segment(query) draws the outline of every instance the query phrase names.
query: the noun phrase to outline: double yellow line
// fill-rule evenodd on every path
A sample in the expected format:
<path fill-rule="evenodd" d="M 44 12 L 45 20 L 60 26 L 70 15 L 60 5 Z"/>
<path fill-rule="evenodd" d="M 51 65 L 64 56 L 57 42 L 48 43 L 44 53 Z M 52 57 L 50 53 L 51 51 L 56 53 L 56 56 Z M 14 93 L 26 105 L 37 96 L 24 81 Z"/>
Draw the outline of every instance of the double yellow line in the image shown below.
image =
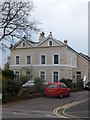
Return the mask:
<path fill-rule="evenodd" d="M 71 103 L 58 107 L 57 108 L 53 110 L 53 114 L 60 118 L 66 118 L 71 117 L 69 116 L 64 113 L 66 109 L 70 109 L 69 108 L 78 104 L 86 101 L 87 99 L 86 97 L 86 99 L 79 101 L 75 101 Z"/>

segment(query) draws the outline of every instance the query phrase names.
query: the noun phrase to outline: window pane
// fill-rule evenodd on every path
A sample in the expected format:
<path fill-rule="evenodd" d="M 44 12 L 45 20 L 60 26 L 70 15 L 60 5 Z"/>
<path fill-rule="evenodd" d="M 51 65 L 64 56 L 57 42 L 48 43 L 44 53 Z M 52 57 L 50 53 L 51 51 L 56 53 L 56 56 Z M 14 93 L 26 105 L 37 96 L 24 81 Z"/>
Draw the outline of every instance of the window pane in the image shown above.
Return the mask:
<path fill-rule="evenodd" d="M 20 76 L 20 72 L 19 71 L 15 71 L 16 78 L 17 80 Z"/>
<path fill-rule="evenodd" d="M 31 56 L 27 56 L 27 64 L 31 64 Z"/>
<path fill-rule="evenodd" d="M 30 71 L 26 71 L 26 76 L 30 76 Z"/>
<path fill-rule="evenodd" d="M 41 64 L 45 64 L 45 55 L 41 55 Z"/>
<path fill-rule="evenodd" d="M 58 82 L 58 72 L 54 72 L 53 75 L 54 82 Z"/>
<path fill-rule="evenodd" d="M 49 41 L 49 46 L 52 46 L 52 41 Z"/>
<path fill-rule="evenodd" d="M 16 64 L 19 64 L 20 58 L 19 56 L 16 56 Z"/>
<path fill-rule="evenodd" d="M 23 42 L 23 47 L 25 47 L 25 42 Z"/>
<path fill-rule="evenodd" d="M 50 84 L 49 83 L 48 88 L 58 88 L 58 85 L 54 84 Z"/>
<path fill-rule="evenodd" d="M 54 64 L 58 64 L 58 55 L 54 55 Z"/>
<path fill-rule="evenodd" d="M 44 80 L 45 80 L 45 71 L 41 71 L 40 74 L 41 79 Z"/>

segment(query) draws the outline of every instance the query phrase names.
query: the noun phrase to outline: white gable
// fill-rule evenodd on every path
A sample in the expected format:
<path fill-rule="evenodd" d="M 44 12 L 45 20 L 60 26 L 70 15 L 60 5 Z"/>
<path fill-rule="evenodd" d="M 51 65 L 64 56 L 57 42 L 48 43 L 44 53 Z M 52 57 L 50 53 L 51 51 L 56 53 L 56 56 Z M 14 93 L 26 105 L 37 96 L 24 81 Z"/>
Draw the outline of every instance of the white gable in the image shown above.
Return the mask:
<path fill-rule="evenodd" d="M 19 48 L 27 48 L 32 47 L 34 46 L 30 43 L 31 42 L 25 39 L 23 39 L 21 40 L 14 45 L 13 48 L 16 48 L 14 49 Z"/>
<path fill-rule="evenodd" d="M 64 44 L 58 40 L 57 40 L 53 37 L 51 36 L 49 36 L 44 39 L 46 40 L 44 40 L 41 42 L 40 42 L 38 46 L 40 47 L 45 46 L 62 46 Z M 49 44 L 52 43 L 52 45 Z"/>

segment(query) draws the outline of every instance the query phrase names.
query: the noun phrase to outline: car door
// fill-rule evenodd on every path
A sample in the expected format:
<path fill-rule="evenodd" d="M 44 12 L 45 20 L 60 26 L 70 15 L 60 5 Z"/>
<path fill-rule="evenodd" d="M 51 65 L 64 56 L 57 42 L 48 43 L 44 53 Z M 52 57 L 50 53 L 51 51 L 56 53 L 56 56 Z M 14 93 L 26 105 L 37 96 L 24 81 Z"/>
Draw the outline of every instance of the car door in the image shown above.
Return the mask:
<path fill-rule="evenodd" d="M 63 94 L 63 96 L 67 96 L 68 92 L 68 90 L 66 89 L 68 89 L 66 85 L 62 83 L 61 85 L 60 83 L 61 90 Z"/>

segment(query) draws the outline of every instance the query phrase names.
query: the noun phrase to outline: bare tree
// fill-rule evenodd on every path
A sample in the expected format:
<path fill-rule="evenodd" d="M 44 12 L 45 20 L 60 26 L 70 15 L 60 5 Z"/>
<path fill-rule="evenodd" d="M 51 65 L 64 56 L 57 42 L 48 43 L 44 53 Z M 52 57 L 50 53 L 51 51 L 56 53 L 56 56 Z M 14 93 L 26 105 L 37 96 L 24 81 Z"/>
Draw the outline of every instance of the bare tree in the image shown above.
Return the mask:
<path fill-rule="evenodd" d="M 36 21 L 35 21 L 32 19 L 30 14 L 34 7 L 33 4 L 34 3 L 29 0 L 31 2 L 25 2 L 19 1 L 19 2 L 15 0 L 16 1 L 12 0 L 12 1 L 10 0 L 6 0 L 8 1 L 4 1 L 0 2 L 0 41 L 7 41 L 9 42 L 17 38 L 20 38 L 24 36 L 24 35 L 28 37 L 31 37 L 32 31 L 36 31 L 37 32 L 41 30 L 37 28 L 37 24 L 40 22 Z"/>

